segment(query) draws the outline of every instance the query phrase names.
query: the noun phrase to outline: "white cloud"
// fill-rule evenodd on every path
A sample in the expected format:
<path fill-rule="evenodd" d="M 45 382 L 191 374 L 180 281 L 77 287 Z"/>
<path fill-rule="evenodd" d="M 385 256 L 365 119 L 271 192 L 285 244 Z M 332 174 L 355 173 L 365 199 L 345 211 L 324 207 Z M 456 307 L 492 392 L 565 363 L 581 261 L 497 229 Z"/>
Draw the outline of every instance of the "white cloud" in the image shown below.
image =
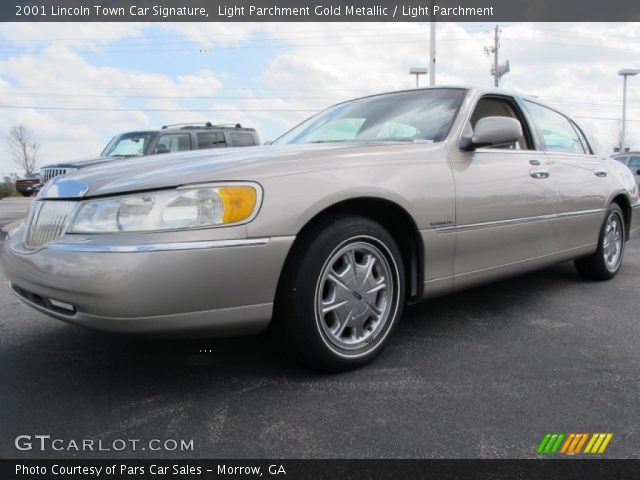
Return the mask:
<path fill-rule="evenodd" d="M 141 72 L 129 69 L 93 65 L 81 56 L 64 47 L 52 46 L 37 54 L 27 54 L 0 61 L 0 70 L 5 78 L 0 80 L 0 104 L 22 107 L 100 108 L 106 111 L 14 109 L 3 109 L 3 114 L 0 118 L 0 131 L 7 131 L 12 125 L 23 123 L 36 132 L 42 147 L 43 163 L 80 158 L 86 158 L 98 155 L 111 136 L 119 132 L 136 129 L 159 127 L 145 111 L 116 111 L 129 106 L 129 99 L 114 94 L 114 87 L 129 89 L 144 98 L 135 101 L 136 105 L 152 109 L 181 109 L 180 102 L 174 99 L 144 99 L 145 96 L 175 96 L 212 95 L 223 86 L 214 73 L 206 69 L 173 78 L 167 75 Z M 0 158 L 0 173 L 6 173 L 14 169 L 5 155 Z M 15 95 L 16 91 L 27 92 L 36 96 Z M 54 95 L 40 96 L 39 92 L 47 92 Z M 189 121 L 194 121 L 193 115 L 189 115 Z"/>
<path fill-rule="evenodd" d="M 184 108 L 265 110 L 238 112 L 124 112 L 112 111 L 0 110 L 0 132 L 21 121 L 38 131 L 47 162 L 96 155 L 112 134 L 132 129 L 155 128 L 162 124 L 209 120 L 219 123 L 239 123 L 256 127 L 264 140 L 270 140 L 312 113 L 294 110 L 321 109 L 339 101 L 376 92 L 414 87 L 415 79 L 407 73 L 410 67 L 429 65 L 429 24 L 419 23 L 228 23 L 102 24 L 38 24 L 2 24 L 0 38 L 4 40 L 0 55 L 0 105 L 112 108 L 134 108 L 179 110 Z M 509 58 L 512 71 L 503 78 L 503 86 L 521 93 L 532 94 L 578 117 L 620 118 L 623 81 L 615 74 L 620 68 L 640 67 L 635 61 L 640 57 L 640 35 L 637 23 L 596 24 L 517 24 L 502 25 L 501 62 Z M 463 84 L 492 85 L 491 60 L 482 49 L 492 43 L 493 25 L 437 23 L 437 84 Z M 187 46 L 205 48 L 221 47 L 233 51 L 237 61 L 215 71 L 200 68 L 176 74 L 168 64 L 162 73 L 151 73 L 124 63 L 101 64 L 100 56 L 82 54 L 88 51 L 108 51 L 125 45 L 127 49 Z M 604 145 L 609 147 L 619 123 L 614 120 L 585 119 Z M 640 120 L 640 77 L 629 79 L 628 119 Z M 240 67 L 247 68 L 245 57 L 260 58 L 253 74 L 245 81 L 238 81 Z M 628 123 L 629 138 L 635 138 L 640 149 L 640 123 Z M 217 96 L 242 97 L 193 100 L 144 97 Z M 84 97 L 46 96 L 18 96 L 16 92 L 88 95 Z M 0 174 L 13 169 L 4 155 L 0 161 Z M 120 94 L 138 95 L 128 99 Z"/>

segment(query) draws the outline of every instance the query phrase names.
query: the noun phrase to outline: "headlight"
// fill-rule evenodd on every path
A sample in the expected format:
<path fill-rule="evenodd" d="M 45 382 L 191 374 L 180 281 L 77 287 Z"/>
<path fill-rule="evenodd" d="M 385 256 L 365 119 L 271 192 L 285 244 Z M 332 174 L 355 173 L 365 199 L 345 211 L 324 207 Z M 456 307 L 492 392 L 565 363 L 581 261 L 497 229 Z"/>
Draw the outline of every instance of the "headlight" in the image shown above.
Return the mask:
<path fill-rule="evenodd" d="M 138 232 L 198 228 L 236 224 L 250 220 L 258 210 L 261 194 L 260 187 L 254 184 L 229 184 L 179 188 L 174 190 L 151 192 L 92 200 L 81 202 L 70 224 L 68 231 L 74 233 Z"/>

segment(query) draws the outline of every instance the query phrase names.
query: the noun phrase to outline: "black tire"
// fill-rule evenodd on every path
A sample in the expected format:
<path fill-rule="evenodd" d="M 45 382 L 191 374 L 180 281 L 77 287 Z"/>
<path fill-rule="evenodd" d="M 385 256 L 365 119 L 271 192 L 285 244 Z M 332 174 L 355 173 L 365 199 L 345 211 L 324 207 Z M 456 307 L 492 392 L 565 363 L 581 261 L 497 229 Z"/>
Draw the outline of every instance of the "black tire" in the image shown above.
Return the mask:
<path fill-rule="evenodd" d="M 312 367 L 323 370 L 342 371 L 358 367 L 371 361 L 384 349 L 401 316 L 405 300 L 405 280 L 402 256 L 392 236 L 380 224 L 365 217 L 350 215 L 343 215 L 323 219 L 301 234 L 292 253 L 281 282 L 276 303 L 276 319 L 278 335 L 296 356 Z M 323 304 L 330 295 L 333 306 L 342 305 L 332 313 L 324 313 Z M 346 288 L 346 281 L 354 288 Z M 336 266 L 342 267 L 341 271 L 334 270 Z M 340 283 L 331 279 L 338 278 Z"/>
<path fill-rule="evenodd" d="M 575 266 L 579 274 L 585 279 L 602 281 L 611 279 L 616 275 L 619 270 L 623 260 L 626 236 L 624 215 L 618 204 L 614 203 L 609 207 L 599 233 L 598 242 L 598 248 L 592 255 L 575 261 Z M 608 261 L 607 246 L 607 236 L 611 230 L 611 220 L 618 224 L 620 240 L 619 252 L 616 256 L 614 262 Z"/>
<path fill-rule="evenodd" d="M 26 197 L 30 197 L 32 196 L 32 192 L 19 192 L 21 196 Z"/>

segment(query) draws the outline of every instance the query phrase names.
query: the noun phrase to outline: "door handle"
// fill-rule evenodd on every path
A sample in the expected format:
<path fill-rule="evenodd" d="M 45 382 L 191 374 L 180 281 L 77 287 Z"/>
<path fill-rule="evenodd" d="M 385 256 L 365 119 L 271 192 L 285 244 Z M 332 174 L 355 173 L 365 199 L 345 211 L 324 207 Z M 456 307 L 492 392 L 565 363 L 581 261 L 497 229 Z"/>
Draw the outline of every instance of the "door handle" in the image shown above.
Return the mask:
<path fill-rule="evenodd" d="M 593 170 L 594 175 L 598 177 L 605 177 L 608 175 L 608 171 L 600 168 L 596 168 L 598 169 Z"/>
<path fill-rule="evenodd" d="M 529 172 L 530 176 L 534 178 L 541 179 L 550 177 L 550 175 L 549 171 L 543 168 L 533 168 L 529 170 Z"/>

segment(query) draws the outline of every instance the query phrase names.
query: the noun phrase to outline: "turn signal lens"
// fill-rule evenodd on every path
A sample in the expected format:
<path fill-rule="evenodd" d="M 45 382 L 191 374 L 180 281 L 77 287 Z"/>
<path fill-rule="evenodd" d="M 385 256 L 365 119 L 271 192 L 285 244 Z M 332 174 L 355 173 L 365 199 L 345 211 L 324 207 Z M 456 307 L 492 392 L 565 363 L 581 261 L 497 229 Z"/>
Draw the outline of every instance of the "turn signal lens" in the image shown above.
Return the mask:
<path fill-rule="evenodd" d="M 230 186 L 218 188 L 218 193 L 222 200 L 224 207 L 222 218 L 222 224 L 239 222 L 249 217 L 255 209 L 257 196 L 254 188 L 247 186 Z"/>

